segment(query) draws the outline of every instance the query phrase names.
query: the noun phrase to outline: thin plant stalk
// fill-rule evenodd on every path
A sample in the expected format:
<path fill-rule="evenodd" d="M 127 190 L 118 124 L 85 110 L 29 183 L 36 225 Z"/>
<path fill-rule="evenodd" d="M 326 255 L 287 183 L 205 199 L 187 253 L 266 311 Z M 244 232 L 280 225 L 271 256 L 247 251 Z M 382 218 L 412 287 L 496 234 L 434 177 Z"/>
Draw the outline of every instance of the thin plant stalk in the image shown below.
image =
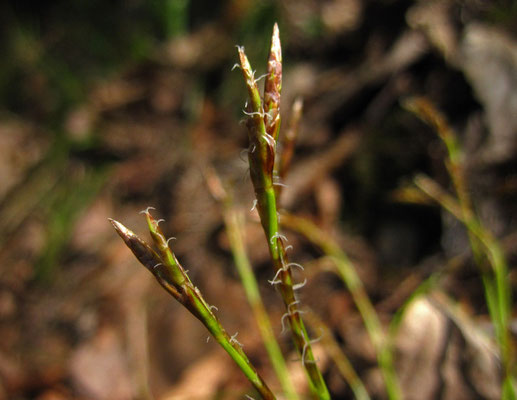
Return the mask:
<path fill-rule="evenodd" d="M 425 194 L 435 201 L 465 225 L 468 231 L 483 247 L 493 271 L 493 275 L 483 267 L 480 268 L 488 307 L 494 326 L 506 374 L 503 384 L 504 398 L 513 399 L 515 394 L 514 383 L 515 379 L 514 350 L 511 343 L 509 327 L 509 320 L 511 305 L 511 291 L 508 280 L 508 268 L 503 250 L 498 242 L 489 231 L 485 229 L 478 219 L 470 217 L 466 219 L 460 203 L 450 195 L 433 180 L 423 175 L 418 175 L 414 181 L 416 186 Z"/>
<path fill-rule="evenodd" d="M 233 204 L 231 197 L 214 170 L 207 167 L 204 175 L 209 189 L 212 195 L 221 205 L 226 232 L 228 236 L 231 252 L 249 304 L 251 308 L 271 363 L 282 388 L 287 399 L 292 400 L 299 400 L 298 395 L 291 380 L 281 349 L 275 337 L 271 322 L 264 306 L 257 283 L 246 249 L 243 230 L 244 216 Z"/>
<path fill-rule="evenodd" d="M 404 105 L 422 120 L 433 128 L 446 146 L 448 156 L 445 162 L 455 190 L 461 215 L 459 219 L 466 227 L 475 262 L 480 267 L 488 307 L 496 332 L 496 336 L 500 349 L 505 375 L 503 383 L 503 398 L 517 398 L 515 387 L 515 356 L 510 336 L 511 290 L 508 278 L 508 268 L 504 254 L 499 244 L 482 224 L 474 212 L 471 200 L 468 191 L 464 171 L 464 156 L 454 131 L 443 114 L 436 109 L 432 103 L 425 98 L 420 97 L 407 100 Z M 484 267 L 486 258 L 493 269 L 493 275 Z"/>
<path fill-rule="evenodd" d="M 321 342 L 327 353 L 332 359 L 341 375 L 349 385 L 357 400 L 370 400 L 370 397 L 362 381 L 354 369 L 351 363 L 341 349 L 328 326 L 313 312 L 308 312 L 305 318 L 307 322 L 312 328 L 321 332 L 322 338 Z"/>
<path fill-rule="evenodd" d="M 437 272 L 432 274 L 426 279 L 422 282 L 417 287 L 397 310 L 391 319 L 389 326 L 389 336 L 391 341 L 395 340 L 397 334 L 404 317 L 405 313 L 411 305 L 418 299 L 424 296 L 430 292 L 437 287 L 439 281 L 443 274 L 443 269 Z"/>
<path fill-rule="evenodd" d="M 272 282 L 279 290 L 287 311 L 285 315 L 289 322 L 294 344 L 301 357 L 303 365 L 307 374 L 311 391 L 320 399 L 330 399 L 330 395 L 317 364 L 313 353 L 310 338 L 299 313 L 299 302 L 295 295 L 295 290 L 301 286 L 294 283 L 289 262 L 285 251 L 284 238 L 280 233 L 279 228 L 275 187 L 280 182 L 275 182 L 274 170 L 276 150 L 276 141 L 280 119 L 279 109 L 281 85 L 281 65 L 282 61 L 278 28 L 276 23 L 273 32 L 271 48 L 266 77 L 264 101 L 261 96 L 259 89 L 249 62 L 242 47 L 238 47 L 240 63 L 249 97 L 246 113 L 248 117 L 247 123 L 250 146 L 248 154 L 251 180 L 254 188 L 258 211 L 269 249 L 275 272 L 275 276 Z"/>
<path fill-rule="evenodd" d="M 356 398 L 360 400 L 369 400 L 370 398 L 363 383 L 357 374 L 347 357 L 340 348 L 326 324 L 314 313 L 309 311 L 306 315 L 308 322 L 314 330 L 322 332 L 322 345 L 333 360 L 342 376 L 348 383 Z M 275 167 L 274 174 L 282 182 L 283 182 L 289 170 L 294 153 L 295 145 L 299 130 L 303 108 L 303 102 L 301 98 L 297 98 L 293 103 L 288 127 L 283 134 L 281 140 L 281 150 L 275 160 Z M 282 192 L 283 185 L 275 185 L 277 204 L 279 204 Z"/>
<path fill-rule="evenodd" d="M 249 303 L 251 307 L 258 326 L 270 360 L 284 392 L 287 398 L 292 400 L 299 399 L 290 377 L 283 355 L 274 334 L 271 323 L 261 298 L 256 279 L 251 267 L 246 251 L 243 240 L 242 227 L 244 218 L 241 212 L 234 209 L 230 209 L 226 208 L 224 217 L 226 229 L 229 239 L 235 264 L 239 274 Z"/>
<path fill-rule="evenodd" d="M 398 381 L 394 367 L 391 346 L 386 335 L 383 331 L 379 318 L 353 265 L 347 256 L 341 249 L 334 240 L 316 225 L 308 219 L 294 216 L 287 213 L 283 213 L 281 219 L 282 226 L 299 233 L 322 250 L 324 254 L 330 258 L 334 263 L 339 274 L 347 287 L 358 310 L 362 318 L 371 341 L 376 351 L 378 363 L 384 379 L 386 389 L 389 399 L 396 400 L 402 398 L 401 390 Z"/>
<path fill-rule="evenodd" d="M 211 307 L 204 299 L 198 288 L 194 286 L 186 272 L 180 264 L 169 247 L 166 239 L 158 226 L 158 222 L 151 215 L 147 209 L 145 215 L 151 236 L 159 252 L 157 252 L 130 230 L 116 220 L 110 220 L 116 231 L 143 266 L 151 272 L 162 287 L 202 322 L 215 339 L 226 351 L 264 399 L 273 400 L 275 396 L 253 366 L 235 338 L 228 335 L 213 312 Z"/>

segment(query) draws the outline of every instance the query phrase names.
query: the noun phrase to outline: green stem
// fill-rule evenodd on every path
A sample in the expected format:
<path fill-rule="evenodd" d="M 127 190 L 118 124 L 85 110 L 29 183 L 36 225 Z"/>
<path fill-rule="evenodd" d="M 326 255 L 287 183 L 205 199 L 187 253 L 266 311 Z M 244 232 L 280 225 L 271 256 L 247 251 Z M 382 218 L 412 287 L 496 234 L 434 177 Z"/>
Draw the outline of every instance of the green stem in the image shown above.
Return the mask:
<path fill-rule="evenodd" d="M 197 288 L 187 284 L 185 288 L 196 312 L 195 316 L 201 321 L 217 341 L 226 351 L 243 372 L 248 379 L 254 386 L 264 399 L 275 399 L 275 397 L 252 365 L 240 346 L 228 335 L 220 323 L 205 302 Z"/>
<path fill-rule="evenodd" d="M 356 305 L 363 320 L 370 339 L 376 350 L 378 363 L 382 373 L 389 399 L 395 400 L 403 398 L 401 392 L 394 368 L 391 347 L 386 335 L 384 333 L 380 322 L 376 312 L 353 265 L 346 255 L 334 241 L 334 240 L 311 221 L 285 213 L 282 216 L 281 222 L 284 227 L 291 229 L 301 234 L 311 242 L 317 246 L 328 256 L 333 260 L 337 270 L 348 289 Z"/>
<path fill-rule="evenodd" d="M 158 226 L 158 222 L 145 210 L 146 217 L 152 238 L 159 250 L 158 254 L 145 242 L 119 222 L 110 220 L 119 235 L 137 258 L 155 277 L 162 287 L 175 298 L 197 318 L 201 321 L 216 340 L 226 351 L 264 399 L 272 400 L 276 398 L 250 362 L 248 358 L 236 341 L 228 335 L 197 288 L 196 288 L 167 245 L 167 241 Z"/>
<path fill-rule="evenodd" d="M 421 191 L 439 204 L 465 225 L 468 232 L 475 261 L 479 263 L 488 308 L 495 330 L 505 373 L 504 381 L 514 382 L 508 385 L 503 382 L 503 399 L 512 399 L 515 395 L 515 355 L 510 336 L 510 329 L 511 289 L 508 277 L 508 268 L 504 254 L 499 244 L 489 231 L 485 229 L 477 218 L 471 214 L 466 212 L 459 202 L 441 188 L 436 182 L 425 176 L 421 175 L 414 178 L 415 184 Z M 492 270 L 488 271 L 483 265 L 484 254 L 486 254 Z M 483 246 L 482 250 L 479 245 Z"/>
<path fill-rule="evenodd" d="M 317 364 L 313 353 L 309 336 L 300 316 L 298 302 L 295 296 L 291 271 L 279 230 L 275 191 L 273 185 L 273 171 L 275 162 L 276 142 L 273 132 L 267 133 L 265 120 L 266 116 L 259 90 L 250 65 L 243 48 L 239 46 L 238 50 L 240 62 L 249 97 L 248 109 L 249 113 L 248 125 L 248 133 L 250 144 L 252 150 L 248 153 L 249 159 L 251 180 L 253 184 L 257 201 L 257 207 L 268 245 L 279 287 L 282 298 L 287 310 L 286 316 L 290 323 L 293 342 L 300 356 L 307 375 L 311 391 L 321 399 L 330 399 L 330 395 Z M 279 102 L 280 86 L 275 86 L 275 92 L 276 102 Z M 274 86 L 282 80 L 278 77 L 280 79 L 272 79 L 270 83 Z M 279 40 L 273 39 L 274 46 L 279 47 Z M 276 55 L 275 60 L 281 62 L 281 58 Z M 278 35 L 278 29 L 274 29 L 274 35 Z M 273 108 L 277 109 L 278 103 Z M 279 52 L 279 48 L 273 51 Z"/>
<path fill-rule="evenodd" d="M 285 394 L 288 399 L 295 400 L 299 398 L 290 378 L 285 361 L 278 343 L 275 338 L 271 324 L 260 295 L 257 282 L 253 273 L 245 248 L 243 240 L 242 225 L 242 214 L 235 212 L 227 202 L 224 209 L 224 216 L 225 224 L 231 247 L 234 260 L 244 288 L 249 303 L 251 307 L 272 365 Z"/>
<path fill-rule="evenodd" d="M 363 383 L 357 374 L 348 358 L 346 356 L 341 349 L 328 326 L 313 312 L 306 313 L 306 320 L 311 327 L 322 332 L 322 344 L 329 355 L 333 360 L 338 370 L 344 379 L 347 381 L 357 400 L 370 400 L 370 397 Z"/>
<path fill-rule="evenodd" d="M 463 153 L 456 134 L 443 114 L 429 101 L 424 97 L 410 99 L 405 103 L 408 109 L 413 112 L 425 122 L 433 127 L 447 149 L 448 157 L 445 163 L 454 186 L 458 201 L 455 207 L 455 215 L 466 227 L 475 262 L 480 269 L 485 290 L 486 299 L 492 321 L 494 325 L 503 363 L 505 374 L 503 385 L 503 398 L 516 398 L 517 394 L 513 383 L 515 379 L 515 352 L 510 337 L 511 287 L 508 278 L 508 269 L 504 255 L 498 243 L 475 215 L 469 194 L 464 173 Z M 493 270 L 493 276 L 489 274 L 485 267 L 485 255 Z M 448 199 L 448 204 L 438 202 L 445 208 L 456 201 Z M 440 199 L 449 197 L 440 193 Z"/>
<path fill-rule="evenodd" d="M 316 363 L 308 333 L 300 315 L 298 302 L 295 296 L 291 269 L 289 267 L 289 263 L 282 240 L 279 233 L 278 215 L 276 205 L 276 197 L 272 186 L 266 192 L 266 202 L 265 207 L 270 218 L 267 231 L 265 230 L 267 240 L 274 267 L 279 279 L 279 289 L 287 311 L 286 315 L 291 327 L 292 337 L 298 352 L 302 358 L 302 363 L 309 379 L 309 383 L 311 390 L 321 399 L 330 399 L 330 395 L 327 388 L 322 375 Z"/>

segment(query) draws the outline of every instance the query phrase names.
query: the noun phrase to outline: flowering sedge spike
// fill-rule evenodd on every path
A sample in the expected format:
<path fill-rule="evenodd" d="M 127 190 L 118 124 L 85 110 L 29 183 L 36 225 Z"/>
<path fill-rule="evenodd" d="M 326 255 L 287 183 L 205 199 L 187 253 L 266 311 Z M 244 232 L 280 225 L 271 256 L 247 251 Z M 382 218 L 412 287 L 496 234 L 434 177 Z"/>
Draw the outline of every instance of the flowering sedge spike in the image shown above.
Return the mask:
<path fill-rule="evenodd" d="M 136 257 L 148 270 L 152 271 L 155 265 L 159 264 L 161 261 L 157 253 L 148 245 L 135 234 L 118 221 L 111 219 L 109 219 L 116 231 Z"/>
<path fill-rule="evenodd" d="M 190 282 L 188 277 L 169 247 L 166 239 L 158 225 L 158 221 L 155 220 L 150 213 L 146 211 L 145 214 L 146 219 L 151 236 L 158 250 L 161 257 L 165 262 L 166 266 L 170 269 L 173 281 L 176 286 L 182 286 L 186 281 Z"/>
<path fill-rule="evenodd" d="M 275 141 L 277 141 L 280 128 L 280 99 L 282 84 L 282 57 L 278 26 L 275 22 L 273 30 L 270 53 L 268 61 L 266 78 L 264 88 L 264 117 L 266 133 L 273 137 Z"/>
<path fill-rule="evenodd" d="M 109 219 L 115 229 L 136 257 L 155 277 L 163 287 L 198 319 L 202 322 L 216 340 L 221 345 L 240 368 L 262 397 L 267 400 L 275 400 L 274 395 L 252 365 L 238 342 L 228 335 L 212 311 L 213 306 L 208 305 L 199 291 L 192 283 L 190 279 L 168 246 L 167 241 L 158 226 L 158 222 L 150 215 L 149 210 L 145 210 L 146 218 L 152 238 L 159 251 L 155 252 L 150 246 L 122 224 L 114 220 Z"/>
<path fill-rule="evenodd" d="M 243 47 L 238 47 L 239 58 L 248 93 L 250 100 L 247 113 L 249 116 L 247 124 L 250 147 L 255 150 L 248 153 L 250 168 L 250 174 L 258 204 L 257 206 L 261 219 L 262 224 L 266 232 L 273 234 L 277 232 L 276 225 L 276 209 L 274 213 L 267 206 L 269 201 L 268 197 L 273 190 L 273 172 L 275 156 L 275 139 L 266 132 L 264 118 L 264 112 L 259 90 L 252 70 Z"/>
<path fill-rule="evenodd" d="M 245 54 L 243 46 L 237 46 L 241 68 L 246 82 L 246 86 L 248 90 L 249 97 L 251 102 L 250 106 L 253 114 L 253 119 L 257 121 L 262 120 L 263 111 L 261 98 L 257 83 L 254 76 L 254 72 L 252 71 L 251 66 L 247 57 Z"/>
<path fill-rule="evenodd" d="M 291 326 L 292 338 L 306 371 L 311 390 L 319 399 L 330 399 L 330 395 L 314 357 L 306 329 L 301 318 L 295 295 L 292 275 L 284 246 L 284 240 L 279 232 L 279 228 L 273 172 L 275 162 L 276 142 L 275 137 L 279 124 L 279 113 L 281 81 L 281 61 L 280 42 L 277 28 L 275 25 L 265 90 L 267 94 L 263 103 L 249 62 L 242 47 L 238 47 L 240 63 L 249 96 L 248 108 L 246 113 L 249 117 L 247 124 L 250 147 L 255 150 L 248 153 L 251 179 L 254 188 L 260 220 L 264 230 L 277 279 L 273 283 L 277 284 L 284 303 L 288 310 L 287 317 Z"/>
<path fill-rule="evenodd" d="M 460 162 L 461 154 L 455 133 L 451 129 L 449 124 L 444 115 L 439 111 L 435 107 L 426 97 L 415 97 L 404 100 L 403 104 L 407 109 L 415 114 L 424 122 L 431 126 L 438 134 L 446 146 L 449 153 L 449 157 L 452 163 L 456 163 Z"/>
<path fill-rule="evenodd" d="M 184 300 L 182 296 L 175 286 L 168 283 L 170 279 L 168 270 L 163 265 L 162 260 L 158 254 L 146 243 L 130 230 L 119 222 L 112 219 L 109 219 L 116 231 L 141 264 L 147 268 L 155 277 L 162 286 L 181 303 L 183 304 Z"/>

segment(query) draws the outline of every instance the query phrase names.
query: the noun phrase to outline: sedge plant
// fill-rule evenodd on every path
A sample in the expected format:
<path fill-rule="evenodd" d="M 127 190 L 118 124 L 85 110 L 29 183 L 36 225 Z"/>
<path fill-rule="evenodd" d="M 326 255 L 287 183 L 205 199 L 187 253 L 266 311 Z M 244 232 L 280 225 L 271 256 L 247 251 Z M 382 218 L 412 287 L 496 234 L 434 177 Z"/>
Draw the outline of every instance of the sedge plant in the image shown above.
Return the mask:
<path fill-rule="evenodd" d="M 300 302 L 295 292 L 306 283 L 294 283 L 292 268 L 302 266 L 289 261 L 286 253 L 285 236 L 280 233 L 280 221 L 278 204 L 282 186 L 281 181 L 286 175 L 292 155 L 302 107 L 301 100 L 294 103 L 291 123 L 282 140 L 283 152 L 277 152 L 280 128 L 280 104 L 282 81 L 282 60 L 278 26 L 274 25 L 263 94 L 261 95 L 256 78 L 243 48 L 238 46 L 239 66 L 242 71 L 249 98 L 246 108 L 248 137 L 249 141 L 248 156 L 251 180 L 255 195 L 255 203 L 268 247 L 273 268 L 273 278 L 269 281 L 281 295 L 286 311 L 282 318 L 282 325 L 288 321 L 294 346 L 298 353 L 307 376 L 309 387 L 314 397 L 323 400 L 331 398 L 313 352 L 309 335 L 301 316 Z M 206 326 L 208 330 L 239 367 L 263 399 L 276 399 L 274 395 L 247 357 L 235 337 L 228 335 L 199 290 L 193 283 L 170 248 L 166 239 L 148 208 L 144 212 L 155 249 L 118 221 L 110 220 L 117 232 L 142 265 L 152 273 L 160 285 Z M 379 363 L 385 379 L 389 399 L 401 398 L 393 367 L 391 352 L 384 336 L 376 313 L 353 267 L 338 246 L 314 226 L 307 227 L 307 221 L 294 219 L 286 215 L 282 221 L 288 227 L 298 231 L 310 238 L 333 258 L 359 309 L 372 340 L 377 350 Z M 227 196 L 220 187 L 213 192 L 223 205 L 223 214 L 235 261 L 253 312 L 257 321 L 273 366 L 287 398 L 296 400 L 298 396 L 288 376 L 286 365 L 271 328 L 271 324 L 260 298 L 258 286 L 250 266 L 243 243 L 241 227 L 242 216 L 234 211 Z M 357 398 L 369 399 L 363 384 L 334 341 L 324 339 L 339 369 L 348 382 Z M 320 319 L 311 318 L 312 325 L 330 334 Z M 214 182 L 214 174 L 208 182 Z"/>
<path fill-rule="evenodd" d="M 299 233 L 322 250 L 324 254 L 332 260 L 339 275 L 350 292 L 354 302 L 359 311 L 371 341 L 376 351 L 379 366 L 384 379 L 388 399 L 395 400 L 402 398 L 401 392 L 395 370 L 389 338 L 384 332 L 374 307 L 356 271 L 355 267 L 346 254 L 333 239 L 315 224 L 306 218 L 294 216 L 282 210 L 280 221 L 281 226 Z M 341 373 L 358 399 L 367 399 L 368 395 L 360 379 L 347 361 L 346 357 L 333 340 L 332 336 L 321 320 L 315 314 L 309 313 L 311 323 L 324 333 L 323 338 L 324 345 Z M 287 175 L 294 152 L 294 145 L 299 129 L 303 105 L 301 100 L 297 99 L 293 105 L 291 113 L 291 120 L 288 128 L 281 139 L 282 149 L 275 162 L 273 175 L 283 181 Z M 278 205 L 282 192 L 283 185 L 275 185 L 275 192 Z"/>
<path fill-rule="evenodd" d="M 154 249 L 118 221 L 110 220 L 116 231 L 136 257 L 140 263 L 152 273 L 160 285 L 198 319 L 199 319 L 215 339 L 224 349 L 239 367 L 261 396 L 265 399 L 275 399 L 274 395 L 245 354 L 235 337 L 228 335 L 213 311 L 213 307 L 208 304 L 197 287 L 193 283 L 171 250 L 166 239 L 158 225 L 158 221 L 153 218 L 148 209 L 144 212 L 152 239 L 158 251 Z"/>
<path fill-rule="evenodd" d="M 309 335 L 301 316 L 300 302 L 295 292 L 305 284 L 294 282 L 292 268 L 301 266 L 289 261 L 286 252 L 286 237 L 279 232 L 281 226 L 298 232 L 320 248 L 334 262 L 362 317 L 367 331 L 376 350 L 388 397 L 392 400 L 403 398 L 395 372 L 390 340 L 384 332 L 375 310 L 353 265 L 334 240 L 309 220 L 284 213 L 280 222 L 279 206 L 282 184 L 290 163 L 302 108 L 301 101 L 295 102 L 291 124 L 279 146 L 281 89 L 282 85 L 282 58 L 278 27 L 275 23 L 271 44 L 263 93 L 259 89 L 257 81 L 243 47 L 238 47 L 239 64 L 249 97 L 245 110 L 249 143 L 248 156 L 251 180 L 255 195 L 255 204 L 266 239 L 273 268 L 273 277 L 269 282 L 278 289 L 286 310 L 281 323 L 288 322 L 294 346 L 300 357 L 308 379 L 309 387 L 314 397 L 324 400 L 331 398 L 313 352 Z M 503 367 L 503 400 L 516 399 L 515 374 L 515 351 L 510 334 L 511 292 L 506 259 L 499 243 L 482 223 L 474 211 L 464 175 L 463 155 L 455 134 L 442 114 L 426 99 L 416 98 L 405 103 L 407 107 L 436 130 L 447 149 L 448 155 L 446 163 L 456 195 L 452 196 L 428 177 L 418 175 L 414 181 L 420 193 L 434 200 L 464 224 L 467 230 L 474 259 L 480 268 L 487 304 L 494 327 Z M 200 292 L 176 258 L 158 224 L 147 208 L 144 212 L 155 249 L 117 221 L 110 220 L 117 232 L 137 258 L 154 276 L 160 285 L 206 326 L 208 330 L 239 367 L 263 399 L 276 399 L 274 395 L 247 357 L 238 341 L 227 333 Z M 212 191 L 223 206 L 223 214 L 235 262 L 250 304 L 256 319 L 273 367 L 279 379 L 285 396 L 289 399 L 296 400 L 298 396 L 288 375 L 286 365 L 260 297 L 257 284 L 247 257 L 242 236 L 242 215 L 235 211 L 228 195 L 220 188 Z M 368 395 L 360 379 L 344 356 L 321 320 L 308 313 L 310 324 L 326 332 L 325 346 L 358 399 L 369 399 Z M 394 321 L 394 326 L 403 311 Z"/>
<path fill-rule="evenodd" d="M 403 398 L 401 393 L 393 362 L 393 355 L 388 337 L 383 330 L 381 323 L 373 305 L 370 300 L 362 282 L 357 273 L 354 266 L 346 254 L 333 239 L 314 223 L 306 218 L 294 216 L 288 213 L 282 213 L 281 220 L 282 226 L 298 233 L 322 250 L 324 254 L 332 260 L 340 277 L 348 289 L 357 308 L 363 320 L 366 330 L 375 349 L 380 370 L 383 376 L 386 389 L 389 399 L 396 400 Z"/>
<path fill-rule="evenodd" d="M 280 127 L 280 102 L 282 83 L 282 58 L 278 27 L 275 23 L 264 84 L 264 93 L 262 97 L 257 82 L 243 47 L 238 47 L 240 66 L 248 93 L 248 100 L 246 109 L 249 146 L 248 156 L 251 180 L 254 188 L 257 209 L 267 242 L 274 272 L 274 276 L 270 283 L 278 288 L 286 309 L 285 317 L 290 325 L 293 342 L 305 369 L 311 391 L 320 399 L 331 399 L 325 382 L 316 362 L 308 332 L 301 317 L 299 302 L 294 292 L 304 284 L 294 282 L 291 269 L 295 264 L 289 262 L 285 248 L 285 237 L 281 234 L 280 229 L 275 186 L 281 185 L 275 173 L 275 161 L 277 153 L 277 143 Z"/>
<path fill-rule="evenodd" d="M 444 144 L 447 150 L 447 157 L 445 162 L 456 196 L 451 195 L 433 180 L 423 175 L 418 175 L 413 182 L 421 192 L 434 200 L 461 222 L 466 228 L 474 260 L 480 271 L 485 293 L 485 297 L 491 319 L 495 330 L 495 334 L 501 357 L 503 369 L 502 400 L 517 399 L 515 351 L 512 341 L 510 330 L 511 306 L 511 287 L 506 259 L 500 244 L 492 234 L 483 224 L 475 212 L 465 177 L 464 156 L 456 134 L 445 117 L 426 97 L 410 98 L 404 102 L 405 107 L 434 129 Z"/>
<path fill-rule="evenodd" d="M 314 395 L 320 399 L 330 399 L 330 395 L 321 373 L 316 363 L 308 333 L 300 316 L 299 303 L 294 292 L 304 285 L 294 283 L 290 268 L 296 263 L 289 263 L 284 246 L 284 236 L 280 234 L 275 190 L 276 184 L 273 172 L 275 162 L 276 146 L 280 125 L 280 97 L 282 74 L 282 62 L 278 27 L 275 23 L 263 98 L 261 96 L 253 72 L 242 47 L 238 47 L 240 66 L 243 72 L 250 99 L 247 109 L 250 147 L 249 158 L 251 179 L 255 190 L 256 202 L 272 260 L 275 273 L 271 283 L 278 287 L 287 310 L 282 320 L 287 319 L 291 328 L 294 345 L 300 356 L 308 376 L 309 386 Z M 151 272 L 162 287 L 202 322 L 216 340 L 226 351 L 264 399 L 275 399 L 274 395 L 253 366 L 235 338 L 228 335 L 197 287 L 192 282 L 170 248 L 166 239 L 148 208 L 144 212 L 152 239 L 157 251 L 118 221 L 110 220 L 117 232 L 139 261 Z M 267 325 L 264 311 L 258 302 L 258 292 L 249 278 L 249 269 L 246 265 L 237 230 L 237 221 L 228 215 L 227 221 L 238 264 L 246 267 L 240 271 L 245 277 L 255 312 L 263 325 Z M 267 345 L 288 398 L 297 399 L 296 393 L 288 380 L 279 350 L 275 345 L 270 329 L 263 329 Z"/>
<path fill-rule="evenodd" d="M 298 400 L 299 398 L 289 374 L 286 363 L 279 345 L 275 337 L 271 322 L 261 297 L 258 283 L 254 274 L 246 249 L 243 230 L 244 214 L 234 206 L 230 192 L 226 189 L 213 169 L 206 169 L 205 176 L 208 187 L 212 195 L 221 206 L 225 228 L 234 262 L 249 304 L 258 327 L 272 366 L 280 383 L 286 398 L 290 400 Z"/>
<path fill-rule="evenodd" d="M 257 200 L 257 206 L 275 270 L 275 276 L 271 282 L 279 287 L 287 311 L 285 315 L 292 329 L 294 343 L 307 373 L 310 389 L 320 399 L 330 399 L 330 395 L 314 357 L 308 333 L 300 316 L 299 303 L 294 292 L 303 285 L 294 283 L 290 269 L 294 264 L 289 264 L 284 245 L 284 238 L 279 232 L 279 228 L 273 172 L 275 162 L 276 142 L 280 126 L 280 115 L 279 110 L 282 73 L 282 62 L 278 27 L 275 23 L 263 100 L 261 97 L 252 70 L 242 47 L 238 48 L 241 68 L 243 72 L 250 99 L 247 112 L 249 116 L 248 125 L 250 145 L 249 158 L 251 179 L 253 183 Z M 275 396 L 253 366 L 235 338 L 227 334 L 199 290 L 192 282 L 170 248 L 166 239 L 148 208 L 144 212 L 152 239 L 158 252 L 118 221 L 110 220 L 119 235 L 134 254 L 141 264 L 151 272 L 162 287 L 202 322 L 216 340 L 226 351 L 264 399 L 275 399 Z M 288 396 L 295 399 L 297 394 L 285 377 L 285 366 L 281 365 L 278 349 L 274 349 L 275 366 Z M 264 329 L 270 353 L 274 346 L 269 329 Z M 231 233 L 237 226 L 233 219 L 227 219 Z M 238 261 L 242 267 L 244 263 L 241 249 L 237 249 Z M 235 233 L 232 237 L 234 246 L 238 246 L 239 237 Z M 258 311 L 264 324 L 264 310 Z M 261 307 L 255 303 L 255 312 Z M 251 299 L 257 301 L 256 294 Z"/>

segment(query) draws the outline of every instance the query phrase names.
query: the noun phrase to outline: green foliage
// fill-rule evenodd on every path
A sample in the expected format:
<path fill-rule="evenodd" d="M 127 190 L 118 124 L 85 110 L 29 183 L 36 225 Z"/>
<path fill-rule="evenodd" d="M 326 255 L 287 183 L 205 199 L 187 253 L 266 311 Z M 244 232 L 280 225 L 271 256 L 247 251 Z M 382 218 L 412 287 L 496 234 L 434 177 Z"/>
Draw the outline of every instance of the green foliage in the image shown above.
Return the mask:
<path fill-rule="evenodd" d="M 46 241 L 39 259 L 35 265 L 35 279 L 42 283 L 48 283 L 56 277 L 62 254 L 69 242 L 71 234 L 77 220 L 94 199 L 105 182 L 108 176 L 106 167 L 102 167 L 83 169 L 79 167 L 75 169 L 68 166 L 63 168 L 67 173 L 61 176 L 53 190 L 47 195 L 42 206 L 43 211 L 42 215 L 46 222 Z M 53 161 L 60 165 L 60 171 L 65 164 L 57 160 Z M 69 161 L 61 157 L 61 161 Z"/>
<path fill-rule="evenodd" d="M 148 57 L 156 42 L 161 38 L 180 33 L 186 28 L 188 2 L 176 0 L 149 2 L 107 2 L 95 0 L 91 1 L 68 1 L 42 2 L 33 7 L 25 7 L 17 1 L 4 6 L 4 24 L 9 27 L 7 34 L 0 45 L 4 61 L 0 67 L 0 101 L 9 109 L 16 112 L 29 111 L 34 98 L 46 98 L 36 104 L 44 104 L 48 108 L 42 111 L 52 119 L 85 98 L 86 90 L 94 79 L 112 74 L 132 63 Z M 30 85 L 37 76 L 39 86 Z M 161 14 L 156 12 L 158 5 L 162 10 Z M 169 10 L 164 16 L 163 9 Z"/>

